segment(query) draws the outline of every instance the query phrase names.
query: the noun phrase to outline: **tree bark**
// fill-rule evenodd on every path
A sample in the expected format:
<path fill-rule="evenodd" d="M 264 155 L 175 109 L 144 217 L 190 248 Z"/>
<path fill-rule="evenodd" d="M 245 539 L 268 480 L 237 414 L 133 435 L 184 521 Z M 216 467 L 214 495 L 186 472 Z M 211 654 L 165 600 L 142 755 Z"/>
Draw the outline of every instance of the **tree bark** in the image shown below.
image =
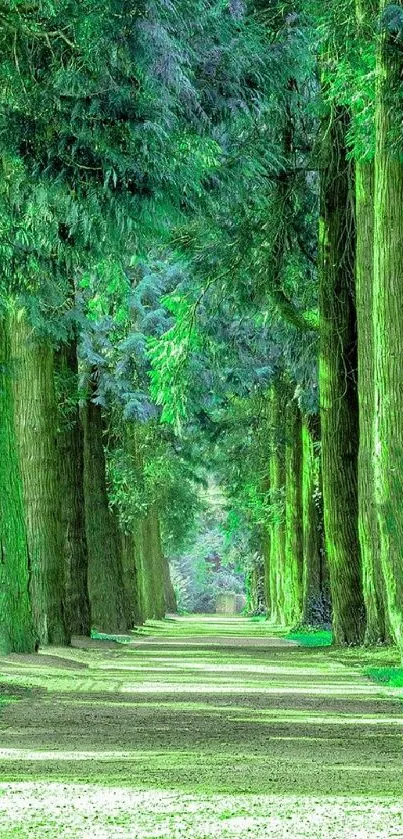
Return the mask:
<path fill-rule="evenodd" d="M 386 595 L 381 563 L 380 535 L 375 500 L 374 467 L 375 362 L 373 329 L 374 227 L 374 162 L 356 162 L 356 214 L 357 236 L 356 265 L 356 287 L 358 343 L 359 425 L 358 494 L 359 531 L 362 561 L 363 581 L 363 590 L 367 616 L 367 623 L 365 639 L 368 644 L 384 642 L 388 636 L 385 605 Z"/>
<path fill-rule="evenodd" d="M 303 519 L 302 496 L 302 429 L 301 414 L 297 402 L 293 399 L 289 399 L 286 410 L 286 484 L 285 507 L 286 551 L 285 564 L 286 562 L 285 600 L 286 622 L 292 625 L 298 624 L 302 616 L 302 585 L 303 563 Z"/>
<path fill-rule="evenodd" d="M 62 501 L 59 477 L 59 456 L 57 444 L 57 411 L 54 380 L 54 355 L 51 346 L 44 341 L 37 340 L 23 312 L 13 316 L 10 330 L 13 373 L 15 424 L 22 480 L 28 548 L 30 563 L 30 594 L 35 632 L 40 644 L 68 644 L 70 640 L 65 611 L 65 577 L 64 538 L 62 524 Z"/>
<path fill-rule="evenodd" d="M 349 125 L 348 115 L 344 108 L 333 106 L 323 136 L 324 164 L 321 175 L 320 278 L 319 296 L 321 327 L 320 334 L 320 402 L 321 418 L 324 514 L 326 549 L 330 573 L 333 614 L 333 628 L 334 644 L 341 645 L 362 643 L 365 631 L 365 610 L 363 597 L 361 562 L 358 532 L 357 458 L 358 452 L 357 347 L 354 289 L 355 236 L 354 213 L 354 182 L 352 166 L 346 155 L 346 135 Z"/>
<path fill-rule="evenodd" d="M 130 623 L 129 608 L 124 587 L 121 538 L 116 518 L 109 505 L 105 471 L 105 457 L 103 443 L 103 421 L 100 407 L 89 400 L 82 411 L 84 434 L 84 489 L 88 554 L 88 582 L 93 626 L 99 630 L 110 633 L 126 632 Z"/>
<path fill-rule="evenodd" d="M 270 417 L 270 467 L 269 471 L 270 493 L 270 505 L 271 509 L 269 526 L 270 540 L 270 554 L 269 565 L 270 571 L 271 613 L 269 617 L 272 623 L 286 625 L 285 602 L 285 567 L 286 559 L 285 516 L 285 491 L 286 475 L 285 452 L 285 402 L 280 383 L 276 383 L 272 388 L 271 394 Z"/>
<path fill-rule="evenodd" d="M 22 487 L 14 423 L 14 412 L 12 378 L 8 329 L 5 317 L 0 319 L 0 653 L 30 653 L 34 651 L 36 644 L 29 593 L 30 589 L 30 573 Z"/>
<path fill-rule="evenodd" d="M 59 412 L 59 428 L 58 441 L 60 456 L 60 481 L 64 502 L 62 506 L 62 521 L 64 533 L 64 547 L 66 567 L 66 607 L 67 621 L 71 634 L 89 636 L 91 632 L 91 619 L 88 586 L 88 554 L 85 521 L 84 488 L 84 462 L 83 431 L 79 412 L 77 344 L 73 341 L 68 345 L 63 347 L 59 352 L 57 358 L 57 376 L 61 406 Z"/>
<path fill-rule="evenodd" d="M 329 606 L 330 602 L 330 594 L 327 565 L 325 556 L 323 526 L 323 507 L 320 456 L 315 447 L 320 439 L 320 422 L 318 416 L 304 417 L 302 432 L 303 442 L 303 476 L 302 480 L 303 512 L 303 623 L 307 625 L 321 624 L 330 620 Z"/>
<path fill-rule="evenodd" d="M 374 456 L 375 497 L 380 533 L 381 562 L 386 589 L 388 615 L 393 636 L 403 655 L 403 517 L 402 504 L 403 424 L 402 400 L 403 390 L 402 365 L 403 330 L 403 210 L 403 170 L 401 146 L 401 84 L 403 69 L 403 56 L 400 38 L 385 30 L 381 34 L 377 61 L 375 199 L 374 278 L 373 316 L 375 353 Z M 386 2 L 381 2 L 381 13 L 387 8 Z M 400 7 L 403 15 L 403 4 L 399 2 L 395 5 Z"/>
<path fill-rule="evenodd" d="M 144 624 L 144 617 L 143 606 L 141 598 L 141 545 L 139 537 L 132 533 L 122 533 L 122 551 L 123 573 L 125 590 L 129 601 L 130 619 L 130 628 Z"/>
<path fill-rule="evenodd" d="M 158 521 L 155 510 L 152 506 L 148 511 L 145 517 L 141 522 L 142 532 L 142 563 L 144 602 L 145 614 L 148 619 L 161 619 L 165 616 L 166 606 L 164 587 L 164 571 L 162 561 L 162 552 L 160 546 Z"/>

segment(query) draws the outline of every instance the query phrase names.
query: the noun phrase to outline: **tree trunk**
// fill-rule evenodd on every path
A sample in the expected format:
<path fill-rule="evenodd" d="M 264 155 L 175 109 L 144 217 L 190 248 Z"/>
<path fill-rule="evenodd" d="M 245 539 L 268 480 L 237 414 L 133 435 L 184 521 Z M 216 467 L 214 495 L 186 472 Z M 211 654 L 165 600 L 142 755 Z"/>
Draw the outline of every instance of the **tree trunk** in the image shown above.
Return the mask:
<path fill-rule="evenodd" d="M 285 508 L 286 550 L 285 608 L 287 624 L 295 625 L 300 622 L 302 614 L 302 583 L 303 561 L 303 521 L 302 498 L 302 433 L 301 414 L 297 402 L 293 399 L 289 399 L 286 410 L 286 485 Z"/>
<path fill-rule="evenodd" d="M 361 549 L 363 578 L 363 591 L 367 614 L 366 643 L 373 644 L 385 641 L 387 636 L 385 605 L 386 594 L 381 564 L 380 549 L 380 538 L 375 499 L 374 474 L 374 421 L 375 399 L 375 368 L 373 322 L 374 192 L 374 164 L 370 162 L 356 162 L 356 214 L 357 236 L 356 265 L 356 287 L 358 342 L 359 426 L 360 441 L 358 467 L 359 531 Z"/>
<path fill-rule="evenodd" d="M 271 612 L 270 619 L 272 623 L 286 625 L 285 606 L 285 574 L 286 552 L 284 495 L 286 478 L 285 451 L 285 401 L 280 389 L 280 384 L 274 384 L 271 393 L 271 401 L 270 422 L 271 428 L 269 481 L 270 485 L 270 558 L 269 562 L 270 572 Z"/>
<path fill-rule="evenodd" d="M 130 617 L 130 628 L 134 628 L 144 623 L 143 605 L 141 599 L 141 547 L 140 540 L 134 533 L 122 533 L 122 551 L 123 573 L 125 590 L 129 601 Z"/>
<path fill-rule="evenodd" d="M 35 650 L 35 638 L 29 593 L 30 585 L 30 573 L 22 489 L 14 423 L 14 411 L 9 339 L 6 321 L 3 317 L 0 321 L 0 653 L 29 653 Z"/>
<path fill-rule="evenodd" d="M 255 555 L 252 566 L 247 574 L 246 587 L 247 599 L 246 610 L 248 614 L 257 615 L 262 615 L 267 612 L 266 603 L 265 580 L 265 571 L 264 562 L 261 556 Z"/>
<path fill-rule="evenodd" d="M 403 301 L 403 168 L 401 148 L 401 84 L 403 69 L 403 56 L 400 38 L 383 30 L 378 51 L 377 66 L 375 199 L 374 290 L 373 306 L 375 357 L 374 454 L 375 497 L 380 531 L 381 561 L 386 588 L 388 615 L 393 636 L 403 655 L 403 519 L 402 500 L 403 430 L 402 393 Z M 400 7 L 403 16 L 403 3 L 394 4 Z M 381 2 L 381 12 L 388 5 Z"/>
<path fill-rule="evenodd" d="M 35 337 L 25 315 L 13 316 L 10 333 L 13 370 L 15 424 L 22 481 L 31 578 L 30 585 L 32 611 L 36 636 L 41 644 L 68 644 L 70 640 L 65 614 L 65 578 L 64 539 L 61 519 L 62 507 L 61 489 L 59 479 L 59 456 L 57 444 L 57 412 L 54 381 L 54 361 L 52 348 L 44 340 L 40 343 Z"/>
<path fill-rule="evenodd" d="M 354 289 L 355 238 L 354 219 L 354 183 L 352 167 L 346 156 L 346 134 L 350 121 L 344 108 L 333 107 L 323 134 L 324 163 L 321 186 L 321 216 L 320 239 L 321 253 L 319 297 L 321 324 L 320 347 L 320 387 L 324 513 L 326 552 L 329 565 L 332 597 L 334 642 L 339 645 L 362 643 L 365 629 L 365 613 L 362 588 L 362 577 L 358 530 L 357 460 L 358 452 L 358 410 L 356 372 L 357 366 L 357 346 Z"/>
<path fill-rule="evenodd" d="M 321 479 L 320 456 L 315 446 L 320 441 L 320 424 L 318 416 L 304 417 L 302 432 L 303 442 L 303 477 L 302 481 L 303 507 L 303 623 L 307 625 L 320 625 L 330 620 L 330 595 L 328 575 L 324 549 L 322 483 Z"/>
<path fill-rule="evenodd" d="M 126 632 L 130 621 L 129 610 L 124 587 L 123 574 L 121 537 L 115 515 L 109 507 L 105 471 L 105 457 L 103 445 L 103 424 L 100 406 L 88 401 L 82 412 L 84 432 L 84 489 L 88 554 L 88 581 L 93 625 L 96 629 L 111 633 Z"/>
<path fill-rule="evenodd" d="M 60 397 L 59 402 L 59 431 L 58 440 L 60 455 L 60 481 L 64 502 L 62 508 L 62 521 L 64 532 L 64 545 L 66 568 L 66 607 L 67 621 L 71 634 L 89 636 L 91 632 L 91 621 L 88 585 L 88 555 L 85 525 L 84 492 L 84 467 L 83 432 L 80 416 L 78 398 L 78 371 L 76 343 L 74 341 L 61 349 L 57 357 L 57 380 Z"/>
<path fill-rule="evenodd" d="M 145 613 L 147 618 L 154 619 L 162 619 L 165 615 L 166 609 L 164 587 L 164 572 L 162 562 L 162 553 L 160 549 L 158 520 L 154 508 L 151 507 L 144 518 L 141 523 L 142 529 L 142 560 L 143 582 Z"/>
<path fill-rule="evenodd" d="M 270 586 L 270 529 L 266 526 L 263 533 L 262 538 L 263 576 L 263 585 L 262 585 L 264 596 L 263 600 L 264 600 L 266 615 L 270 617 L 272 610 L 272 594 Z"/>
<path fill-rule="evenodd" d="M 160 564 L 162 568 L 162 576 L 164 593 L 165 609 L 165 613 L 177 613 L 177 603 L 175 594 L 171 579 L 170 572 L 169 562 L 163 550 L 161 535 L 161 530 L 159 517 L 157 511 L 155 511 L 156 545 L 156 550 L 160 558 Z"/>

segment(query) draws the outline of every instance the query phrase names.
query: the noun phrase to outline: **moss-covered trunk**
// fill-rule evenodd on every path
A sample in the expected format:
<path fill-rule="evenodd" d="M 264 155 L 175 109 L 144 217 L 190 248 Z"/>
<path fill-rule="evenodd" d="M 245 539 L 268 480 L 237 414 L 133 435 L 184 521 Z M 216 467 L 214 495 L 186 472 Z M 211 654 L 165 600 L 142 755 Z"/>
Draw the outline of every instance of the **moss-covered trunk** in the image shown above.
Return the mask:
<path fill-rule="evenodd" d="M 403 56 L 400 37 L 385 30 L 381 36 L 377 59 L 376 147 L 375 186 L 374 289 L 373 311 L 375 362 L 374 448 L 375 497 L 380 531 L 381 561 L 386 588 L 388 616 L 393 635 L 403 654 L 403 510 L 402 506 L 403 434 L 403 416 L 402 405 L 403 383 L 402 363 L 403 329 L 403 169 L 401 146 L 401 87 L 403 71 Z M 403 3 L 395 3 L 403 20 Z M 387 3 L 381 2 L 381 11 L 387 11 Z"/>
<path fill-rule="evenodd" d="M 160 540 L 158 520 L 155 509 L 151 506 L 141 523 L 142 533 L 142 562 L 144 606 L 146 617 L 154 619 L 160 619 L 164 617 L 166 612 L 166 606 L 164 582 L 164 571 L 162 559 L 162 552 L 160 546 Z"/>
<path fill-rule="evenodd" d="M 10 332 L 13 373 L 13 379 L 15 424 L 23 489 L 27 539 L 30 563 L 30 592 L 35 632 L 41 644 L 68 644 L 70 639 L 65 614 L 65 575 L 64 542 L 62 522 L 62 495 L 59 477 L 59 455 L 57 443 L 57 412 L 54 377 L 54 354 L 50 345 L 37 339 L 24 314 L 13 315 Z"/>
<path fill-rule="evenodd" d="M 30 572 L 22 488 L 14 424 L 14 404 L 8 330 L 5 316 L 0 321 L 0 654 L 9 652 L 28 653 L 34 651 L 36 639 L 33 624 L 29 593 Z"/>
<path fill-rule="evenodd" d="M 323 130 L 323 162 L 321 175 L 320 282 L 319 294 L 321 326 L 320 337 L 320 394 L 325 538 L 331 585 L 334 640 L 336 644 L 357 644 L 362 641 L 365 629 L 365 611 L 363 598 L 361 562 L 358 533 L 358 501 L 357 478 L 358 438 L 357 360 L 356 320 L 354 290 L 355 241 L 353 168 L 346 155 L 346 135 L 349 125 L 348 115 L 344 108 L 333 107 Z"/>
<path fill-rule="evenodd" d="M 129 608 L 126 595 L 123 576 L 121 536 L 116 518 L 109 506 L 105 470 L 105 456 L 103 444 L 103 424 L 101 408 L 89 400 L 82 410 L 84 433 L 84 487 L 87 543 L 88 549 L 88 582 L 93 626 L 99 630 L 111 633 L 127 631 L 130 621 Z"/>
<path fill-rule="evenodd" d="M 286 622 L 293 625 L 299 623 L 302 615 L 302 584 L 303 562 L 303 519 L 302 496 L 302 427 L 301 414 L 297 402 L 293 399 L 289 399 L 286 410 L 286 446 L 285 450 L 286 468 L 285 515 L 286 542 L 285 551 L 285 612 Z"/>
<path fill-rule="evenodd" d="M 270 465 L 269 472 L 270 494 L 270 511 L 269 534 L 270 547 L 269 568 L 269 582 L 271 597 L 271 611 L 269 618 L 273 624 L 286 624 L 285 603 L 285 580 L 286 546 L 285 513 L 285 492 L 286 474 L 285 451 L 285 400 L 281 388 L 281 384 L 275 384 L 272 388 L 270 398 Z"/>
<path fill-rule="evenodd" d="M 129 532 L 121 534 L 122 542 L 122 556 L 124 585 L 129 604 L 130 620 L 130 628 L 138 626 L 144 623 L 144 618 L 143 605 L 141 595 L 141 539 L 133 533 Z"/>
<path fill-rule="evenodd" d="M 320 455 L 318 448 L 320 437 L 320 421 L 317 415 L 304 417 L 302 430 L 303 450 L 303 474 L 302 479 L 303 511 L 303 611 L 302 620 L 304 624 L 311 625 L 320 624 L 330 619 L 329 608 L 330 594 L 327 565 L 325 556 L 323 526 L 323 513 L 322 484 L 320 462 Z"/>
<path fill-rule="evenodd" d="M 164 592 L 165 610 L 168 613 L 176 613 L 177 609 L 177 601 L 170 574 L 170 569 L 169 562 L 164 552 L 162 542 L 160 521 L 157 510 L 155 510 L 155 532 L 156 550 L 159 556 L 160 564 L 162 568 L 162 575 Z"/>
<path fill-rule="evenodd" d="M 356 290 L 358 342 L 359 428 L 360 439 L 358 467 L 359 531 L 362 561 L 363 589 L 367 615 L 366 643 L 374 643 L 385 641 L 388 635 L 385 605 L 386 596 L 380 556 L 380 535 L 375 500 L 374 469 L 375 361 L 373 327 L 373 280 L 374 234 L 374 164 L 370 162 L 356 162 L 356 215 L 357 237 L 356 260 Z"/>
<path fill-rule="evenodd" d="M 58 440 L 60 455 L 60 483 L 63 497 L 62 512 L 62 521 L 64 532 L 64 548 L 66 567 L 66 611 L 68 625 L 71 633 L 77 635 L 90 635 L 91 631 L 90 605 L 88 587 L 88 554 L 85 521 L 84 494 L 84 461 L 83 432 L 80 416 L 78 396 L 78 371 L 76 342 L 72 341 L 69 345 L 62 348 L 57 355 L 57 378 L 59 397 L 59 429 Z"/>

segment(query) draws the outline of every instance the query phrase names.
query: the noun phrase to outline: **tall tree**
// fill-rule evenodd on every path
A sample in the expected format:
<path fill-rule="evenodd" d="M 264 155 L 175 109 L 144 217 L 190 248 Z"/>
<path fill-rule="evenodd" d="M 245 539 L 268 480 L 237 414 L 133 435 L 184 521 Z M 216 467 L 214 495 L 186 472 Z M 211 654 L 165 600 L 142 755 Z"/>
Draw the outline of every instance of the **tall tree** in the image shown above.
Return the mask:
<path fill-rule="evenodd" d="M 84 432 L 84 487 L 86 530 L 88 550 L 88 581 L 93 627 L 108 632 L 126 632 L 130 624 L 130 610 L 125 589 L 122 561 L 122 544 L 117 519 L 109 504 L 106 481 L 104 444 L 103 435 L 104 429 L 101 408 L 90 399 L 84 407 L 82 412 Z"/>
<path fill-rule="evenodd" d="M 346 148 L 346 134 L 349 128 L 349 115 L 345 108 L 332 104 L 329 109 L 322 136 L 321 207 L 320 243 L 321 252 L 319 290 L 320 296 L 320 385 L 324 514 L 326 548 L 329 565 L 332 595 L 334 640 L 336 644 L 357 644 L 362 641 L 365 629 L 365 612 L 362 588 L 361 559 L 358 532 L 357 464 L 358 448 L 357 349 L 356 320 L 354 289 L 355 243 L 354 200 L 354 176 L 352 163 L 348 160 Z"/>
<path fill-rule="evenodd" d="M 302 611 L 303 542 L 302 468 L 303 464 L 302 437 L 302 426 L 301 413 L 297 401 L 292 397 L 288 402 L 286 410 L 286 447 L 285 451 L 286 465 L 285 508 L 286 549 L 285 557 L 286 569 L 285 579 L 287 622 L 294 625 L 300 622 Z"/>
<path fill-rule="evenodd" d="M 11 652 L 28 653 L 34 651 L 36 642 L 31 610 L 30 593 L 31 557 L 28 549 L 20 468 L 17 450 L 14 423 L 14 403 L 9 340 L 6 316 L 0 318 L 0 508 L 0 653 Z"/>
<path fill-rule="evenodd" d="M 70 639 L 66 618 L 65 601 L 65 582 L 64 537 L 62 523 L 62 497 L 59 479 L 59 454 L 57 444 L 57 410 L 54 375 L 54 355 L 51 345 L 45 341 L 39 342 L 28 321 L 26 312 L 14 310 L 10 330 L 16 436 L 22 480 L 30 569 L 30 593 L 35 632 L 41 644 L 67 644 Z"/>
<path fill-rule="evenodd" d="M 374 232 L 374 178 L 374 154 L 371 119 L 369 142 L 362 142 L 358 133 L 355 169 L 356 187 L 356 296 L 358 343 L 359 450 L 358 469 L 358 498 L 359 534 L 362 560 L 363 586 L 367 620 L 366 639 L 367 643 L 377 643 L 386 639 L 388 634 L 387 624 L 385 587 L 381 565 L 379 528 L 375 501 L 374 468 L 375 353 L 373 328 Z M 368 54 L 372 57 L 375 52 L 375 43 L 377 4 L 374 0 L 356 0 L 357 39 L 355 45 L 355 62 L 358 54 L 361 60 L 361 81 L 364 91 L 368 72 Z M 357 119 L 357 134 L 362 122 L 360 113 Z M 370 112 L 372 103 L 368 103 Z"/>
<path fill-rule="evenodd" d="M 91 631 L 90 603 L 88 589 L 88 553 L 85 520 L 84 487 L 84 468 L 83 431 L 80 417 L 78 383 L 78 365 L 76 340 L 72 340 L 61 348 L 57 356 L 57 378 L 59 405 L 59 413 L 58 420 L 59 430 L 57 439 L 60 456 L 60 484 L 63 498 L 62 509 L 62 521 L 64 532 L 64 552 L 66 568 L 66 607 L 67 621 L 71 634 L 80 635 L 89 635 Z"/>
<path fill-rule="evenodd" d="M 304 416 L 302 429 L 303 447 L 302 503 L 303 507 L 303 612 L 302 619 L 304 624 L 311 625 L 318 624 L 330 619 L 330 597 L 328 573 L 324 547 L 323 520 L 323 507 L 320 456 L 318 449 L 320 442 L 320 421 L 318 415 Z"/>
<path fill-rule="evenodd" d="M 285 398 L 281 383 L 276 382 L 271 389 L 270 425 L 271 429 L 269 469 L 270 473 L 270 553 L 269 562 L 270 574 L 269 581 L 271 600 L 271 622 L 278 624 L 286 624 L 287 620 L 285 605 L 286 532 L 285 525 L 285 491 L 286 475 L 285 452 L 285 429 L 284 425 L 285 407 Z"/>
<path fill-rule="evenodd" d="M 403 237 L 403 170 L 400 134 L 401 124 L 401 84 L 403 69 L 403 55 L 401 45 L 403 33 L 403 4 L 399 2 L 390 5 L 382 0 L 380 7 L 381 34 L 377 57 L 375 189 L 375 227 L 373 316 L 375 363 L 374 435 L 374 467 L 375 495 L 380 533 L 382 568 L 386 586 L 387 610 L 393 636 L 403 655 L 403 570 L 402 559 L 403 537 L 403 520 L 400 500 L 402 487 L 401 471 L 403 467 L 403 427 L 401 355 L 403 343 L 403 288 L 401 280 L 403 273 L 403 250 L 401 244 Z"/>

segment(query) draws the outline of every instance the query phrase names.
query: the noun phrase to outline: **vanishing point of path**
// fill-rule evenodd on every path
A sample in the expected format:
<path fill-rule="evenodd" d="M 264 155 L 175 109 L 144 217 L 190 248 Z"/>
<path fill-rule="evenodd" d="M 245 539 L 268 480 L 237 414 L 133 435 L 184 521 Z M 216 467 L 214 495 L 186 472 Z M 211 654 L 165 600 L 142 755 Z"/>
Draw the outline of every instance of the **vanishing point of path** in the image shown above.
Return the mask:
<path fill-rule="evenodd" d="M 403 836 L 403 704 L 325 650 L 300 648 L 270 635 L 266 624 L 243 619 L 181 618 L 153 624 L 127 644 L 77 639 L 72 649 L 49 649 L 36 656 L 11 656 L 0 660 L 0 685 L 20 700 L 0 706 L 0 838 L 115 839 L 256 839 L 286 837 L 332 839 Z"/>

